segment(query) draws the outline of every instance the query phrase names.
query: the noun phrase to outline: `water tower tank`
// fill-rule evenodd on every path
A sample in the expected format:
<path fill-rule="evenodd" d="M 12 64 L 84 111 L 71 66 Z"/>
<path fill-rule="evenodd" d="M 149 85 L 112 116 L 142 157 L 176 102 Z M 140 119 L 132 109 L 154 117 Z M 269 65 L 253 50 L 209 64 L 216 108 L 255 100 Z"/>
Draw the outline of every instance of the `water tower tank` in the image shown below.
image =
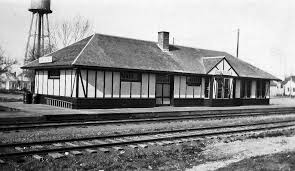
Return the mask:
<path fill-rule="evenodd" d="M 50 9 L 50 0 L 31 0 L 31 5 L 29 9 L 29 11 L 33 12 L 42 13 L 51 13 L 52 11 Z"/>

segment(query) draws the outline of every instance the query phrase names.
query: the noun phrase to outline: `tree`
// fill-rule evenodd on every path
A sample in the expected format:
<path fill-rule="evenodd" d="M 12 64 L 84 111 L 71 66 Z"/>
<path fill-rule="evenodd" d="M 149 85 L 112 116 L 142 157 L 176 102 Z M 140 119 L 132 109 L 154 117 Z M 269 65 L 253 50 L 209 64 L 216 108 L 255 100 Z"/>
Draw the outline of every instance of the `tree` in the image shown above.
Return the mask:
<path fill-rule="evenodd" d="M 69 45 L 82 39 L 91 34 L 91 30 L 92 26 L 88 20 L 79 16 L 77 16 L 72 19 L 68 20 L 63 20 L 60 22 L 55 23 L 55 24 L 50 26 L 50 36 L 51 42 L 46 44 L 44 50 L 43 54 L 45 55 Z M 25 60 L 25 64 L 37 59 L 37 58 L 36 54 L 37 50 L 36 48 L 34 52 L 33 49 L 29 50 L 27 56 Z M 32 70 L 23 70 L 24 73 L 26 77 L 31 78 L 29 79 L 34 80 L 34 71 Z"/>
<path fill-rule="evenodd" d="M 61 22 L 56 24 L 52 27 L 51 36 L 52 41 L 55 46 L 56 47 L 61 48 L 65 47 L 82 39 L 92 34 L 92 27 L 89 21 L 89 20 L 86 19 L 79 16 L 77 16 L 72 19 L 68 20 L 64 20 Z"/>
<path fill-rule="evenodd" d="M 10 71 L 11 67 L 12 66 L 18 62 L 14 59 L 10 58 L 6 56 L 5 52 L 1 46 L 0 47 L 0 76 L 3 73 Z"/>

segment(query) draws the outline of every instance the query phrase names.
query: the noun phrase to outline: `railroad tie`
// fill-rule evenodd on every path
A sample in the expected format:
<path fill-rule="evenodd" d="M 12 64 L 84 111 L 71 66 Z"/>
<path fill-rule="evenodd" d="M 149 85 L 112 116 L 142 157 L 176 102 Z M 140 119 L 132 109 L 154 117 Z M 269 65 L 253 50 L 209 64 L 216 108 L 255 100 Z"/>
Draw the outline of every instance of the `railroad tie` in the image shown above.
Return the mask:
<path fill-rule="evenodd" d="M 77 147 L 79 145 L 68 142 L 65 142 L 65 144 L 66 144 L 73 147 Z"/>
<path fill-rule="evenodd" d="M 172 141 L 165 141 L 169 144 L 174 144 L 174 142 Z"/>
<path fill-rule="evenodd" d="M 85 151 L 91 154 L 92 153 L 97 153 L 97 150 L 89 149 L 85 149 Z"/>
<path fill-rule="evenodd" d="M 188 142 L 190 140 L 182 138 L 181 141 L 186 142 Z"/>
<path fill-rule="evenodd" d="M 74 150 L 75 151 L 69 151 L 74 155 L 82 155 L 82 152 Z"/>
<path fill-rule="evenodd" d="M 134 148 L 134 149 L 139 147 L 135 145 L 129 145 L 130 148 Z"/>
<path fill-rule="evenodd" d="M 58 147 L 62 147 L 64 146 L 60 143 L 55 143 L 51 145 Z"/>
<path fill-rule="evenodd" d="M 107 144 L 109 143 L 104 141 L 98 140 L 93 140 L 93 142 L 100 144 Z"/>
<path fill-rule="evenodd" d="M 126 142 L 128 140 L 121 138 L 115 139 L 117 142 Z"/>
<path fill-rule="evenodd" d="M 85 145 L 90 146 L 94 144 L 88 142 L 82 141 L 81 143 Z"/>
<path fill-rule="evenodd" d="M 115 146 L 111 148 L 115 149 L 116 151 L 120 151 L 124 149 L 121 147 Z"/>
<path fill-rule="evenodd" d="M 112 139 L 110 139 L 106 140 L 112 143 L 119 143 L 120 141 Z"/>
<path fill-rule="evenodd" d="M 139 147 L 143 148 L 147 148 L 148 146 L 145 144 L 138 144 Z"/>
<path fill-rule="evenodd" d="M 163 146 L 165 144 L 161 142 L 156 142 L 157 145 L 159 145 Z"/>
<path fill-rule="evenodd" d="M 20 147 L 15 147 L 16 150 L 21 152 L 24 151 L 24 148 Z"/>
<path fill-rule="evenodd" d="M 99 150 L 105 153 L 110 152 L 110 150 L 106 148 L 98 148 Z"/>
<path fill-rule="evenodd" d="M 0 164 L 5 164 L 5 161 L 1 159 L 0 160 Z"/>
<path fill-rule="evenodd" d="M 34 158 L 40 161 L 43 161 L 45 159 L 43 157 L 35 154 L 36 155 L 31 156 Z"/>
<path fill-rule="evenodd" d="M 174 142 L 178 144 L 183 143 L 183 141 L 179 140 L 174 140 Z"/>
<path fill-rule="evenodd" d="M 64 155 L 60 153 L 55 152 L 53 153 L 48 153 L 48 155 L 54 159 L 58 159 L 64 157 Z"/>
<path fill-rule="evenodd" d="M 149 145 L 155 145 L 155 143 L 153 142 L 148 142 Z"/>
<path fill-rule="evenodd" d="M 31 148 L 36 149 L 40 149 L 44 147 L 40 145 L 33 145 L 35 146 L 31 146 Z"/>

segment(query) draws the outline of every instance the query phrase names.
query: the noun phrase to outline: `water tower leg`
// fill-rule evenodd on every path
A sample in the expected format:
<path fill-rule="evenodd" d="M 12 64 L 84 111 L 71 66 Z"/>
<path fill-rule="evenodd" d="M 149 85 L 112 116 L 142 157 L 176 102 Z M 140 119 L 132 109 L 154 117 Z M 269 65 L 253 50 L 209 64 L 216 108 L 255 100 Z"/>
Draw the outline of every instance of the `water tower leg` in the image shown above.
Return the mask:
<path fill-rule="evenodd" d="M 49 23 L 48 14 L 46 14 L 47 24 L 47 30 L 48 34 L 47 32 L 48 36 L 49 49 L 49 53 L 51 53 L 51 47 L 52 49 L 51 45 L 51 41 L 50 38 L 51 40 L 50 34 Z"/>
<path fill-rule="evenodd" d="M 32 28 L 34 17 L 34 13 L 32 13 L 31 21 L 29 31 L 27 42 L 26 46 L 25 55 L 25 61 L 24 62 L 26 63 L 28 59 L 27 60 L 28 56 L 27 56 L 30 40 L 30 39 L 32 35 L 31 34 Z"/>
<path fill-rule="evenodd" d="M 41 51 L 42 49 L 41 54 L 41 56 L 45 55 L 45 48 L 44 35 L 44 19 L 42 15 L 42 46 Z"/>
<path fill-rule="evenodd" d="M 35 24 L 34 41 L 33 42 L 32 57 L 33 59 L 31 60 L 35 60 L 35 51 L 36 39 L 37 35 L 38 23 L 39 17 L 37 14 Z"/>
<path fill-rule="evenodd" d="M 40 54 L 41 46 L 41 41 L 42 27 L 42 22 L 43 14 L 39 14 L 38 27 L 38 33 L 37 48 L 37 58 L 39 58 L 41 53 Z"/>

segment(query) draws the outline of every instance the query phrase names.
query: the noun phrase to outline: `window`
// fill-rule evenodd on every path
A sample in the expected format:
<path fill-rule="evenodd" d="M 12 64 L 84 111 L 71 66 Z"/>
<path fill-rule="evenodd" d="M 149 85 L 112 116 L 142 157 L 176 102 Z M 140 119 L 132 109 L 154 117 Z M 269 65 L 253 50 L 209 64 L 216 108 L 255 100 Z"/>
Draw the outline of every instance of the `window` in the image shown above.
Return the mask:
<path fill-rule="evenodd" d="M 130 72 L 122 72 L 120 73 L 121 77 L 121 81 L 136 82 L 141 82 L 141 75 L 140 73 Z"/>
<path fill-rule="evenodd" d="M 261 95 L 262 93 L 262 98 L 265 98 L 266 96 L 266 81 L 264 80 L 261 81 L 262 83 L 261 93 L 262 91 Z"/>
<path fill-rule="evenodd" d="M 241 97 L 246 98 L 250 98 L 251 96 L 251 82 L 253 81 L 249 80 L 242 80 L 241 95 Z"/>
<path fill-rule="evenodd" d="M 295 92 L 295 88 L 293 88 L 293 92 Z"/>
<path fill-rule="evenodd" d="M 205 78 L 205 98 L 209 98 L 209 94 L 210 90 L 209 92 L 210 88 L 210 79 L 209 78 Z"/>
<path fill-rule="evenodd" d="M 202 81 L 201 77 L 191 76 L 187 76 L 187 85 L 190 86 L 200 86 Z"/>
<path fill-rule="evenodd" d="M 230 88 L 230 79 L 228 78 L 216 78 L 217 88 L 217 98 L 230 98 L 231 91 Z"/>
<path fill-rule="evenodd" d="M 165 83 L 169 84 L 170 83 L 170 79 L 169 75 L 157 75 L 156 79 L 156 83 L 160 83 L 164 84 Z"/>
<path fill-rule="evenodd" d="M 230 83 L 229 79 L 225 78 L 224 81 L 224 98 L 230 98 Z"/>
<path fill-rule="evenodd" d="M 222 96 L 223 92 L 222 94 L 223 88 L 223 78 L 216 78 L 217 86 L 217 98 L 222 98 Z"/>
<path fill-rule="evenodd" d="M 257 80 L 256 83 L 256 97 L 259 98 L 265 98 L 266 96 L 266 91 L 267 93 L 266 87 L 266 83 L 268 83 L 264 80 Z"/>
<path fill-rule="evenodd" d="M 246 97 L 249 98 L 251 97 L 251 80 L 247 80 L 246 83 Z"/>
<path fill-rule="evenodd" d="M 262 98 L 262 81 L 261 80 L 257 80 L 256 85 L 256 97 L 258 98 Z"/>
<path fill-rule="evenodd" d="M 60 77 L 60 71 L 58 70 L 49 70 L 48 73 L 48 79 L 59 79 Z"/>

